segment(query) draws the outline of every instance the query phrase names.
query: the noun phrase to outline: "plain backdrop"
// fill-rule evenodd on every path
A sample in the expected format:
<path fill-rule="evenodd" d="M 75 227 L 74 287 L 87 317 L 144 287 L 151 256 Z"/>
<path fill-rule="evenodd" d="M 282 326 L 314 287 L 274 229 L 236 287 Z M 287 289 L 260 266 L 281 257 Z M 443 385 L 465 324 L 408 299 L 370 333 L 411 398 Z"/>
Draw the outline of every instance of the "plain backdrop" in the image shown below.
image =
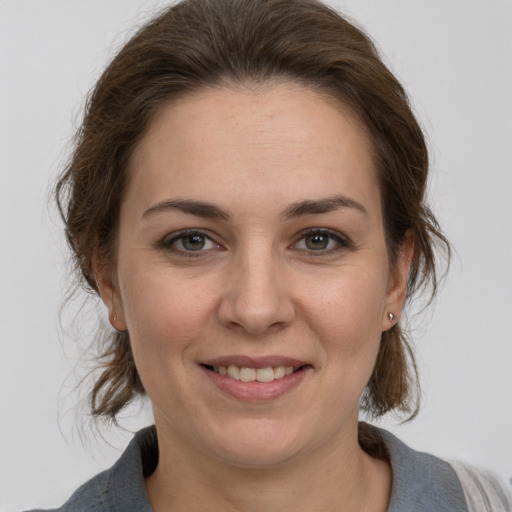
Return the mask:
<path fill-rule="evenodd" d="M 365 26 L 382 51 L 386 62 L 404 83 L 429 138 L 433 160 L 430 200 L 456 251 L 451 271 L 432 312 L 415 324 L 414 335 L 423 390 L 423 410 L 413 422 L 401 426 L 392 416 L 381 423 L 417 449 L 491 468 L 506 478 L 512 477 L 512 269 L 512 0 L 342 0 L 330 2 Z M 63 164 L 71 136 L 79 120 L 84 97 L 106 63 L 136 27 L 168 2 L 157 0 L 0 0 L 0 511 L 60 505 L 80 483 L 113 463 L 135 430 L 152 421 L 147 409 L 132 408 L 123 423 L 125 429 L 93 429 L 74 388 L 84 373 L 74 336 L 87 341 L 94 329 L 94 321 L 82 323 L 81 333 L 59 328 L 59 309 L 69 283 L 61 224 L 52 206 L 48 207 L 48 186 Z M 62 313 L 62 324 L 69 326 L 80 305 L 80 299 Z"/>

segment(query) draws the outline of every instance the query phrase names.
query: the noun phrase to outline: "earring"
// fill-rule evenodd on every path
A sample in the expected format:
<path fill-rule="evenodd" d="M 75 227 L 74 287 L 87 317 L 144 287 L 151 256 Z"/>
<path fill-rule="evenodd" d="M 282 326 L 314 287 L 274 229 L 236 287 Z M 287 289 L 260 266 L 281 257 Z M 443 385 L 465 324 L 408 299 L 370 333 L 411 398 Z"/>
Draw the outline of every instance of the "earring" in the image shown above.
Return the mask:
<path fill-rule="evenodd" d="M 388 318 L 390 323 L 392 323 L 395 317 L 396 316 L 392 313 L 388 313 Z"/>
<path fill-rule="evenodd" d="M 115 324 L 117 319 L 117 317 L 115 313 L 114 314 L 111 321 L 110 320 L 111 325 L 114 329 L 118 330 Z"/>
<path fill-rule="evenodd" d="M 117 316 L 115 312 L 114 310 L 113 315 L 110 321 L 111 326 L 117 331 L 120 332 L 124 332 L 120 330 L 119 330 L 116 325 L 117 320 Z"/>

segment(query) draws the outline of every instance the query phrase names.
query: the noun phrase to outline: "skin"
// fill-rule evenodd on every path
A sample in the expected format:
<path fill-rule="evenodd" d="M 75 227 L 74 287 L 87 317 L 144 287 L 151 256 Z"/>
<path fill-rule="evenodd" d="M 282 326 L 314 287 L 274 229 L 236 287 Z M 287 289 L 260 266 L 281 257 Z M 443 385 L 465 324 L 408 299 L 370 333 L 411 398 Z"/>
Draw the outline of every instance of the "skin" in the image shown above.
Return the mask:
<path fill-rule="evenodd" d="M 137 368 L 153 406 L 161 456 L 157 470 L 145 482 L 153 510 L 246 510 L 341 510 L 385 511 L 390 497 L 391 471 L 388 462 L 371 458 L 357 444 L 358 403 L 374 366 L 382 332 L 392 326 L 387 315 L 392 311 L 397 322 L 403 306 L 413 241 L 408 235 L 394 267 L 390 268 L 383 228 L 381 200 L 366 130 L 345 108 L 311 90 L 295 84 L 285 83 L 256 88 L 218 88 L 196 92 L 162 108 L 137 148 L 130 164 L 130 181 L 122 204 L 116 266 L 97 263 L 97 278 L 101 294 L 116 328 L 129 331 Z M 269 399 L 240 399 L 227 394 L 216 385 L 202 364 L 212 359 L 232 355 L 289 357 L 308 363 L 299 382 L 283 395 Z M 195 209 L 172 206 L 164 202 L 185 200 L 208 203 L 228 215 L 214 219 Z M 333 196 L 345 198 L 319 212 L 303 207 L 300 213 L 291 206 L 308 200 L 324 206 Z M 182 238 L 185 229 L 194 230 L 196 238 Z"/>

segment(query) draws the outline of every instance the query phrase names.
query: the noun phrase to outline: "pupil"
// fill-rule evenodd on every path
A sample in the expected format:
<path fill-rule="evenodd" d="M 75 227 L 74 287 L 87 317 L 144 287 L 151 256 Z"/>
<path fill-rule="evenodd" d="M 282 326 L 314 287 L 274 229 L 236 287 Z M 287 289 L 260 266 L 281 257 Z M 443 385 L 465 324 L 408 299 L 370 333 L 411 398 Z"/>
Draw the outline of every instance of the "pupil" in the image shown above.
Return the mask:
<path fill-rule="evenodd" d="M 327 247 L 329 239 L 326 235 L 318 234 L 314 235 L 306 236 L 306 246 L 311 250 L 319 250 L 324 249 Z"/>
<path fill-rule="evenodd" d="M 200 235 L 190 235 L 185 237 L 184 237 L 182 242 L 185 249 L 191 251 L 196 251 L 202 249 L 205 245 L 205 241 L 204 236 Z"/>

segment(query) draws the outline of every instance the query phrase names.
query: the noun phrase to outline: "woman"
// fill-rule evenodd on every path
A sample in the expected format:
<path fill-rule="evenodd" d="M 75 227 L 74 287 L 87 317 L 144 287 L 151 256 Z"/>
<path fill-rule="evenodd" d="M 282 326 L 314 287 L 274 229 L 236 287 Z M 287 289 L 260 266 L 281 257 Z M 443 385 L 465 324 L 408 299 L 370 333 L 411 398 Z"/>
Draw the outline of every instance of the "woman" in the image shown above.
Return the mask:
<path fill-rule="evenodd" d="M 127 43 L 102 76 L 92 94 L 73 158 L 56 188 L 70 245 L 84 282 L 102 297 L 115 330 L 104 352 L 102 371 L 90 395 L 93 414 L 113 419 L 136 395 L 147 394 L 153 406 L 156 428 L 140 432 L 115 467 L 82 486 L 60 510 L 289 510 L 481 510 L 484 502 L 494 511 L 509 508 L 506 492 L 492 479 L 410 449 L 390 434 L 357 422 L 360 408 L 378 417 L 392 410 L 413 416 L 418 408 L 413 356 L 399 322 L 406 298 L 437 284 L 435 248 L 449 252 L 448 244 L 424 200 L 429 161 L 425 141 L 401 86 L 380 60 L 367 36 L 328 8 L 311 0 L 185 0 L 160 15 Z"/>

